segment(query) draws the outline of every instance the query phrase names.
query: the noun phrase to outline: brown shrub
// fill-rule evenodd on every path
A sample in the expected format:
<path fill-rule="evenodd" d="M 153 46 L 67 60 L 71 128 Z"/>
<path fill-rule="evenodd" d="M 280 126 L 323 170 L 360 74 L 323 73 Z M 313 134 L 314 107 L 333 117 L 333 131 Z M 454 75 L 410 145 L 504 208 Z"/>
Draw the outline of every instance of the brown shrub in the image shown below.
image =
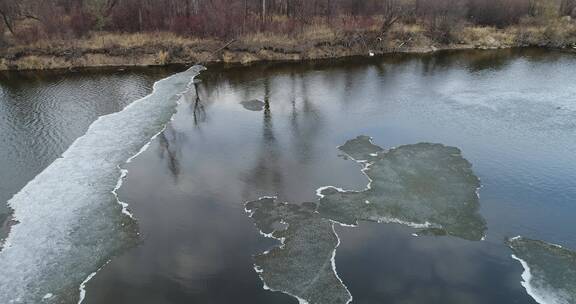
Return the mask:
<path fill-rule="evenodd" d="M 170 56 L 169 52 L 162 50 L 158 52 L 157 57 L 157 64 L 162 65 L 166 65 L 168 62 L 169 64 Z"/>

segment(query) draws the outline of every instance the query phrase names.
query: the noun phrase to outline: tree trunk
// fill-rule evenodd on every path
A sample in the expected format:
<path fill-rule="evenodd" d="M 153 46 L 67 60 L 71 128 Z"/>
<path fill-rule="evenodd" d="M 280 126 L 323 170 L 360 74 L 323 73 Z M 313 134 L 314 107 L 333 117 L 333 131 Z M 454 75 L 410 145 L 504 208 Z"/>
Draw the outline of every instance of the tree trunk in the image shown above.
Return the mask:
<path fill-rule="evenodd" d="M 248 0 L 244 0 L 244 8 L 243 21 L 242 32 L 245 33 L 246 31 L 246 25 L 248 13 Z"/>
<path fill-rule="evenodd" d="M 266 20 L 267 8 L 266 3 L 267 5 L 266 0 L 262 0 L 261 15 L 261 29 L 259 30 L 263 31 L 264 29 L 265 24 Z"/>
<path fill-rule="evenodd" d="M 143 19 L 142 16 L 142 8 L 140 7 L 138 11 L 138 15 L 139 29 L 140 33 L 142 30 Z"/>
<path fill-rule="evenodd" d="M 560 16 L 573 16 L 575 12 L 576 6 L 576 0 L 563 0 L 561 1 L 560 10 Z"/>
<path fill-rule="evenodd" d="M 9 31 L 12 35 L 15 35 L 13 27 L 9 19 L 9 18 L 6 13 L 0 10 L 0 14 L 2 17 L 5 24 Z"/>

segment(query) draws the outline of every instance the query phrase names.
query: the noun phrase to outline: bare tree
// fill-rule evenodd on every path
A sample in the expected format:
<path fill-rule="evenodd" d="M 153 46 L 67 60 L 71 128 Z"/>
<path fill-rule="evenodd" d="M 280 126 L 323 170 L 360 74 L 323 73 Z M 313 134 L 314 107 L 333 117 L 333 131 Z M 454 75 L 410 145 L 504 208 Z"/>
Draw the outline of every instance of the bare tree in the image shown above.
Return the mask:
<path fill-rule="evenodd" d="M 261 0 L 261 12 L 262 22 L 263 24 L 266 20 L 267 8 L 267 1 L 265 0 Z"/>
<path fill-rule="evenodd" d="M 285 34 L 293 34 L 298 31 L 302 31 L 313 22 L 327 22 L 329 26 L 343 26 L 347 31 L 352 25 L 361 28 L 372 27 L 376 21 L 381 32 L 388 32 L 398 21 L 422 22 L 428 32 L 446 33 L 453 30 L 456 26 L 471 23 L 494 26 L 506 26 L 517 22 L 526 15 L 534 15 L 546 8 L 546 18 L 576 14 L 576 0 L 0 0 L 0 23 L 6 32 L 12 33 L 16 36 L 37 35 L 47 37 L 72 33 L 81 36 L 93 31 L 104 30 L 114 32 L 171 31 L 181 35 L 191 35 L 205 37 L 232 38 L 240 33 L 268 30 Z M 33 19 L 39 22 L 21 22 L 26 19 Z M 271 18 L 274 16 L 283 16 L 283 18 Z M 549 13 L 551 6 L 554 14 Z"/>
<path fill-rule="evenodd" d="M 14 23 L 17 18 L 19 14 L 20 8 L 18 1 L 4 0 L 0 0 L 0 15 L 4 24 L 11 34 L 15 35 L 14 27 L 15 27 Z"/>
<path fill-rule="evenodd" d="M 401 10 L 400 5 L 398 0 L 382 0 L 382 9 L 383 23 L 381 29 L 382 32 L 387 32 L 400 18 L 401 14 Z"/>
<path fill-rule="evenodd" d="M 560 6 L 560 16 L 576 16 L 576 0 L 562 0 Z"/>

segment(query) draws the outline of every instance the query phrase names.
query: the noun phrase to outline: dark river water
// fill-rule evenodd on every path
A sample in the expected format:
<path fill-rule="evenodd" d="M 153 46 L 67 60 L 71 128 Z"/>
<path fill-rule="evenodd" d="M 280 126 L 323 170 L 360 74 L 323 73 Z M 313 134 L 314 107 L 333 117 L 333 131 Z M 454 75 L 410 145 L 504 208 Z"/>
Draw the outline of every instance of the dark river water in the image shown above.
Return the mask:
<path fill-rule="evenodd" d="M 458 147 L 481 181 L 480 213 L 488 225 L 484 241 L 470 241 L 448 236 L 413 236 L 416 230 L 402 225 L 361 222 L 358 227 L 335 227 L 340 240 L 335 259 L 337 273 L 353 297 L 353 303 L 473 304 L 480 303 L 536 303 L 520 284 L 522 268 L 503 241 L 518 234 L 576 249 L 576 56 L 570 52 L 527 50 L 445 52 L 425 55 L 393 55 L 382 58 L 315 63 L 262 65 L 240 68 L 210 68 L 199 76 L 201 82 L 182 95 L 176 114 L 145 151 L 124 167 L 130 172 L 118 192 L 119 200 L 128 203 L 140 232 L 138 244 L 116 256 L 87 283 L 85 303 L 95 304 L 232 303 L 299 303 L 294 297 L 266 290 L 254 269 L 254 255 L 273 248 L 278 242 L 262 237 L 245 211 L 244 203 L 265 196 L 278 196 L 279 200 L 294 202 L 317 201 L 316 189 L 329 185 L 346 189 L 363 190 L 368 182 L 358 164 L 344 158 L 336 148 L 359 135 L 368 135 L 383 148 L 426 142 Z M 43 74 L 3 74 L 0 81 L 0 218 L 10 214 L 4 203 L 53 161 L 100 116 L 121 110 L 128 103 L 150 93 L 153 83 L 175 72 L 171 69 L 145 69 L 141 70 Z M 268 107 L 252 108 L 244 102 L 252 100 L 268 101 Z"/>

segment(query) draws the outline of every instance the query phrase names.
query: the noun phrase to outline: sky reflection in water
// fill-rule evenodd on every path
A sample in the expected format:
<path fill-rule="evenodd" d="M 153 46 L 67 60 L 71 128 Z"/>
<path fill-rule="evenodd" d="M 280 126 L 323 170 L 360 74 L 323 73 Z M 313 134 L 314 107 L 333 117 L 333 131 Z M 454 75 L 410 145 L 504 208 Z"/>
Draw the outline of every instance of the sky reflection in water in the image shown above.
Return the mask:
<path fill-rule="evenodd" d="M 519 234 L 576 247 L 573 222 L 576 172 L 574 125 L 576 110 L 573 103 L 576 60 L 568 54 L 527 50 L 447 53 L 419 56 L 398 55 L 366 62 L 265 66 L 237 69 L 208 71 L 199 85 L 199 99 L 192 93 L 185 97 L 174 120 L 148 150 L 130 166 L 130 175 L 120 193 L 121 199 L 131 203 L 145 241 L 141 245 L 113 262 L 88 286 L 88 303 L 102 303 L 113 300 L 118 303 L 175 303 L 188 302 L 227 303 L 240 299 L 254 303 L 294 303 L 294 299 L 281 294 L 264 291 L 252 266 L 252 255 L 275 246 L 268 240 L 261 238 L 244 212 L 243 202 L 267 195 L 276 195 L 280 201 L 314 201 L 316 188 L 329 185 L 361 191 L 367 183 L 357 164 L 344 160 L 335 153 L 335 147 L 360 134 L 369 134 L 382 146 L 391 147 L 420 142 L 436 142 L 460 148 L 483 184 L 480 194 L 481 213 L 488 223 L 486 242 L 470 242 L 448 237 L 412 237 L 409 228 L 362 223 L 358 229 L 338 228 L 342 243 L 336 258 L 339 275 L 347 284 L 357 303 L 534 303 L 519 284 L 522 267 L 509 257 L 510 252 L 503 242 L 505 237 Z M 249 111 L 240 103 L 252 100 L 268 101 L 269 109 Z"/>

